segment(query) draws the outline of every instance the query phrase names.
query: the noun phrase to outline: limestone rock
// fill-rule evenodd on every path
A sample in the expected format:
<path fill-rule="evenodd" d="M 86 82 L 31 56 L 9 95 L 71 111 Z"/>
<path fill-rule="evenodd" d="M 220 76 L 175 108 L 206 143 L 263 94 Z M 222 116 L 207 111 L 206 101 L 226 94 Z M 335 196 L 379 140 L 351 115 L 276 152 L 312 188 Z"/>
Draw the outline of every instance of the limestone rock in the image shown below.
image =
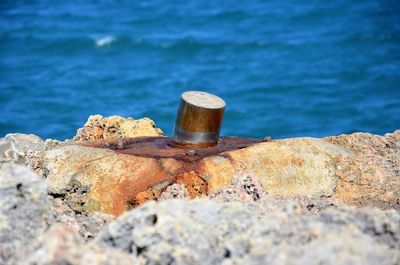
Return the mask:
<path fill-rule="evenodd" d="M 188 200 L 190 199 L 189 194 L 184 184 L 178 184 L 174 183 L 176 184 L 169 185 L 164 192 L 162 192 L 159 199 L 157 200 L 168 200 L 173 199 Z"/>
<path fill-rule="evenodd" d="M 199 174 L 208 181 L 208 193 L 229 187 L 231 181 L 236 175 L 245 174 L 250 174 L 259 178 L 266 192 L 273 195 L 292 196 L 307 196 L 311 197 L 330 196 L 347 204 L 358 206 L 370 205 L 385 209 L 394 208 L 400 210 L 400 130 L 384 136 L 362 133 L 329 137 L 323 139 L 307 138 L 292 138 L 257 144 L 243 149 L 226 152 L 219 155 L 206 158 L 201 161 Z"/>
<path fill-rule="evenodd" d="M 21 164 L 25 164 L 26 160 L 27 160 L 27 156 L 33 156 L 37 152 L 41 151 L 44 144 L 44 141 L 39 137 L 35 135 L 31 134 L 21 134 L 17 133 L 15 134 L 7 134 L 4 138 L 0 138 L 0 163 L 8 162 L 12 162 Z"/>
<path fill-rule="evenodd" d="M 228 186 L 233 177 L 239 174 L 250 174 L 259 178 L 263 187 L 269 194 L 289 196 L 291 195 L 316 196 L 331 196 L 334 192 L 337 182 L 336 168 L 338 162 L 345 157 L 350 157 L 351 153 L 341 147 L 330 144 L 314 138 L 290 138 L 292 139 L 277 140 L 272 142 L 260 143 L 243 149 L 226 152 L 218 156 L 214 156 L 206 158 L 202 161 L 200 174 L 205 180 L 207 178 L 209 193 Z"/>
<path fill-rule="evenodd" d="M 98 244 L 116 248 L 129 253 L 137 257 L 142 257 L 148 261 L 148 264 L 214 264 L 216 252 L 223 256 L 223 249 L 217 249 L 218 241 L 218 236 L 229 229 L 228 225 L 220 224 L 218 227 L 218 220 L 221 216 L 222 207 L 221 207 L 207 200 L 189 204 L 193 207 L 188 207 L 180 201 L 176 200 L 170 200 L 158 204 L 151 202 L 145 204 L 141 207 L 126 213 L 117 219 L 116 222 L 110 224 L 106 230 L 95 240 Z M 248 221 L 240 222 L 247 219 L 251 220 L 249 213 L 240 209 L 231 209 L 231 211 L 226 211 L 225 219 L 238 220 L 238 222 L 231 225 L 230 229 L 236 228 L 236 232 L 245 227 Z M 241 218 L 240 214 L 245 215 Z"/>
<path fill-rule="evenodd" d="M 3 164 L 0 169 L 0 264 L 9 263 L 13 263 L 16 253 L 23 254 L 26 246 L 31 243 L 39 236 L 44 233 L 52 221 L 52 217 L 47 199 L 47 184 L 38 176 L 25 167 L 14 164 Z"/>
<path fill-rule="evenodd" d="M 343 206 L 344 204 L 334 199 L 327 197 L 315 198 L 311 198 L 304 196 L 283 196 L 271 195 L 265 192 L 258 178 L 252 175 L 239 175 L 233 178 L 229 186 L 211 193 L 208 197 L 212 200 L 220 203 L 231 202 L 239 202 L 246 203 L 246 206 L 252 211 L 254 215 L 262 216 L 266 212 L 272 212 L 287 207 L 287 205 L 294 205 L 297 207 L 296 212 L 301 212 L 303 215 L 307 213 L 316 214 L 325 209 L 338 206 Z"/>
<path fill-rule="evenodd" d="M 75 232 L 78 232 L 81 237 L 85 240 L 89 240 L 97 235 L 114 217 L 110 215 L 98 212 L 92 213 L 88 215 L 86 214 L 78 213 L 74 211 L 60 198 L 53 198 L 52 196 L 48 196 L 54 218 L 57 223 L 63 224 Z"/>
<path fill-rule="evenodd" d="M 108 142 L 104 145 L 72 144 L 64 144 L 45 152 L 43 159 L 43 170 L 46 174 L 49 185 L 49 193 L 64 196 L 67 204 L 75 211 L 84 213 L 99 211 L 116 215 L 147 201 L 159 199 L 161 195 L 172 184 L 183 185 L 191 199 L 216 192 L 221 189 L 226 189 L 225 196 L 239 196 L 243 191 L 229 195 L 230 191 L 226 190 L 232 183 L 236 176 L 250 176 L 250 182 L 257 178 L 257 182 L 236 185 L 248 185 L 247 189 L 258 189 L 250 196 L 258 196 L 262 191 L 274 196 L 284 196 L 331 197 L 347 204 L 358 206 L 372 205 L 385 209 L 393 208 L 400 209 L 399 140 L 398 132 L 383 137 L 366 134 L 354 134 L 323 139 L 309 138 L 295 138 L 250 144 L 238 149 L 213 153 L 208 153 L 203 150 L 198 150 L 198 156 L 185 155 L 185 151 L 173 149 L 167 146 L 157 153 L 157 146 L 168 142 L 163 138 L 134 138 Z M 366 135 L 375 141 L 363 140 Z M 114 147 L 121 141 L 121 147 Z M 368 142 L 374 143 L 368 148 Z"/>
<path fill-rule="evenodd" d="M 232 203 L 216 203 L 206 199 L 199 199 L 190 201 L 169 200 L 157 203 L 151 202 L 126 213 L 113 222 L 95 239 L 95 243 L 121 250 L 149 264 L 314 264 L 397 264 L 400 260 L 400 215 L 394 211 L 384 211 L 368 208 L 356 209 L 345 206 L 333 206 L 323 209 L 316 214 L 311 213 L 307 208 L 303 208 L 293 201 L 286 203 L 280 208 L 262 211 L 256 216 L 252 204 Z"/>
<path fill-rule="evenodd" d="M 366 133 L 356 133 L 348 135 L 344 135 L 328 137 L 323 139 L 325 141 L 347 149 L 352 155 L 347 159 L 338 164 L 337 173 L 339 181 L 335 191 L 334 197 L 346 203 L 360 206 L 373 205 L 385 209 L 395 208 L 400 210 L 400 129 L 392 133 L 382 136 Z"/>
<path fill-rule="evenodd" d="M 110 265 L 124 265 L 137 264 L 134 258 L 117 250 L 102 247 L 92 244 L 85 244 L 78 234 L 69 228 L 60 224 L 56 224 L 33 246 L 31 254 L 27 257 L 20 257 L 20 263 L 30 265 L 53 265 L 64 264 L 79 265 L 83 264 Z"/>
<path fill-rule="evenodd" d="M 47 173 L 47 180 L 49 184 L 48 192 L 51 194 L 64 196 L 67 204 L 76 211 L 81 212 L 94 212 L 98 211 L 117 215 L 145 201 L 142 197 L 144 192 L 149 188 L 153 187 L 155 191 L 163 189 L 171 183 L 179 170 L 180 166 L 174 159 L 155 159 L 117 153 L 111 150 L 82 146 L 75 144 L 71 144 L 50 150 L 44 154 L 44 167 Z"/>
<path fill-rule="evenodd" d="M 262 199 L 266 196 L 266 192 L 259 179 L 252 175 L 249 174 L 245 175 L 237 175 L 231 180 L 231 184 L 227 187 L 210 193 L 208 197 L 216 201 L 223 202 L 239 201 L 242 202 L 251 202 L 256 201 Z"/>
<path fill-rule="evenodd" d="M 73 140 L 78 142 L 87 141 L 92 141 L 106 139 L 116 139 L 133 137 L 144 136 L 162 136 L 162 130 L 158 128 L 155 128 L 155 122 L 148 118 L 136 119 L 130 118 L 125 118 L 118 116 L 112 116 L 106 118 L 100 115 L 91 115 L 88 119 L 83 128 L 78 129 L 76 135 Z"/>
<path fill-rule="evenodd" d="M 0 138 L 0 164 L 6 162 L 11 162 L 24 165 L 40 176 L 45 177 L 45 172 L 43 168 L 42 160 L 43 152 L 51 149 L 64 143 L 56 140 L 48 139 L 44 141 L 39 137 L 35 135 L 31 134 L 21 134 L 17 133 L 15 134 L 7 134 L 4 138 Z"/>
<path fill-rule="evenodd" d="M 70 140 L 60 141 L 53 139 L 46 139 L 44 143 L 43 150 L 44 151 L 50 150 L 56 147 L 58 147 L 66 143 L 70 142 Z"/>

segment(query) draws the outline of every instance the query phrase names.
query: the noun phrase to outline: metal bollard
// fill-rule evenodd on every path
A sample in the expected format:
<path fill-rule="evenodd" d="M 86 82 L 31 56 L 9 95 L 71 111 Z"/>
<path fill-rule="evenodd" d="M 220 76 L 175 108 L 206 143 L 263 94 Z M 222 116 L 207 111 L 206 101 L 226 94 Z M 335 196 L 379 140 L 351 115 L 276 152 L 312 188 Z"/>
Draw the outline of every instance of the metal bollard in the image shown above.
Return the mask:
<path fill-rule="evenodd" d="M 178 147 L 208 147 L 216 145 L 218 142 L 224 111 L 226 105 L 223 99 L 215 95 L 209 93 L 198 91 L 186 91 L 181 96 L 181 100 L 177 115 L 174 131 L 173 138 L 174 145 Z"/>

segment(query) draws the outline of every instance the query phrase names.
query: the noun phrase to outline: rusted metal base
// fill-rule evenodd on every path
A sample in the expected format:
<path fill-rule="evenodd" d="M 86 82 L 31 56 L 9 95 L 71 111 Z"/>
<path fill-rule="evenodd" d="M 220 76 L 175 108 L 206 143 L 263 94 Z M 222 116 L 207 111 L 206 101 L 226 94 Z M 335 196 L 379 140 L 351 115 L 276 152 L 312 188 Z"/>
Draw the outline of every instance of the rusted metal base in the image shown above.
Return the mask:
<path fill-rule="evenodd" d="M 99 141 L 83 144 L 89 146 L 110 149 L 120 153 L 128 154 L 145 157 L 160 158 L 172 158 L 186 162 L 193 162 L 201 159 L 205 157 L 219 154 L 223 152 L 244 148 L 257 143 L 271 141 L 267 139 L 259 139 L 235 137 L 231 136 L 232 137 L 220 137 L 217 145 L 209 147 L 192 146 L 183 148 L 176 147 L 171 137 L 141 137 L 109 141 Z"/>

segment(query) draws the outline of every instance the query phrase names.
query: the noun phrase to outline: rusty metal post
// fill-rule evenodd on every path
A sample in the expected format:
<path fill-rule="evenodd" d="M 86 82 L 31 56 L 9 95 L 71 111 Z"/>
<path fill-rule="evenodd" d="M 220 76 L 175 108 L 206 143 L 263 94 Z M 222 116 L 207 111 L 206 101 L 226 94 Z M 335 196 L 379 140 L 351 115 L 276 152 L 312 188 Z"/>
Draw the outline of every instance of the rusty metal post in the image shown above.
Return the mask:
<path fill-rule="evenodd" d="M 190 91 L 182 93 L 181 100 L 177 115 L 174 131 L 173 138 L 174 145 L 178 147 L 207 147 L 216 145 L 218 142 L 224 111 L 226 104 L 220 97 L 209 93 L 198 91 Z"/>

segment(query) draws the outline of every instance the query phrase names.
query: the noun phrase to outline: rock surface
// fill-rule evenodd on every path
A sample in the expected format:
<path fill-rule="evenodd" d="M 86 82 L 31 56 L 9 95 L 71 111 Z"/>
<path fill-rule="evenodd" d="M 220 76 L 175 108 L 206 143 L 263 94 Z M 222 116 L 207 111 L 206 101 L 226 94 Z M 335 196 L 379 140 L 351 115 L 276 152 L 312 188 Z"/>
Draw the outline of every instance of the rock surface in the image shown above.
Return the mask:
<path fill-rule="evenodd" d="M 366 133 L 356 133 L 348 135 L 344 135 L 328 137 L 323 139 L 325 141 L 347 149 L 351 152 L 351 156 L 340 164 L 339 163 L 337 173 L 339 181 L 336 187 L 334 197 L 346 203 L 358 206 L 372 205 L 384 209 L 388 209 L 393 208 L 400 209 L 400 129 L 393 133 L 389 133 L 382 136 Z"/>
<path fill-rule="evenodd" d="M 292 138 L 290 139 L 278 140 L 271 142 L 256 144 L 247 148 L 227 152 L 217 156 L 205 158 L 202 162 L 200 174 L 203 178 L 207 179 L 208 183 L 209 193 L 225 187 L 229 184 L 232 178 L 238 174 L 251 174 L 258 177 L 267 192 L 276 195 L 331 196 L 337 183 L 336 170 L 336 166 L 342 157 L 349 156 L 348 152 L 342 148 L 322 141 L 314 138 Z"/>
<path fill-rule="evenodd" d="M 0 163 L 8 163 L 10 162 L 27 166 L 29 168 L 40 176 L 44 176 L 45 174 L 42 163 L 43 152 L 51 149 L 57 146 L 62 145 L 62 142 L 55 140 L 51 139 L 43 140 L 39 137 L 35 135 L 31 134 L 24 134 L 16 133 L 14 134 L 9 134 L 2 138 L 0 138 Z"/>
<path fill-rule="evenodd" d="M 139 204 L 139 201 L 143 202 L 147 188 L 154 187 L 156 191 L 158 186 L 160 190 L 168 185 L 173 179 L 179 167 L 174 160 L 166 159 L 161 161 L 154 159 L 121 154 L 105 149 L 100 149 L 76 145 L 65 145 L 59 148 L 55 148 L 47 152 L 44 157 L 44 164 L 47 174 L 47 179 L 49 186 L 49 193 L 55 195 L 64 197 L 68 205 L 77 212 L 94 212 L 99 211 L 116 215 Z"/>
<path fill-rule="evenodd" d="M 14 134 L 7 134 L 4 138 L 0 138 L 0 163 L 8 162 L 12 162 L 21 164 L 25 164 L 29 158 L 33 156 L 38 152 L 42 151 L 43 146 L 44 142 L 41 138 L 35 135 L 31 134 L 22 134 L 16 133 Z"/>
<path fill-rule="evenodd" d="M 20 264 L 35 265 L 66 264 L 75 265 L 82 264 L 113 265 L 127 265 L 136 264 L 134 258 L 117 250 L 102 247 L 92 244 L 85 244 L 76 232 L 65 226 L 58 224 L 52 227 L 49 231 L 34 244 L 33 243 L 32 251 L 28 257 L 20 257 Z"/>
<path fill-rule="evenodd" d="M 68 226 L 70 230 L 79 233 L 82 239 L 87 240 L 97 235 L 114 217 L 101 213 L 94 213 L 88 216 L 83 214 L 76 213 L 62 202 L 60 198 L 54 198 L 47 195 L 47 183 L 38 176 L 25 167 L 17 164 L 6 163 L 0 166 L 0 264 L 15 264 L 19 256 L 24 258 L 25 254 L 29 252 L 29 248 L 37 238 L 44 234 L 49 227 L 55 223 L 61 223 Z M 43 264 L 39 262 L 37 264 Z"/>
<path fill-rule="evenodd" d="M 172 200 L 159 203 L 151 202 L 124 214 L 111 224 L 95 239 L 95 243 L 124 251 L 140 260 L 146 260 L 148 264 L 347 264 L 395 264 L 400 261 L 400 215 L 393 210 L 385 212 L 370 208 L 356 209 L 343 206 L 332 206 L 321 210 L 317 216 L 301 204 L 288 200 L 282 207 L 269 212 L 268 200 L 257 206 L 238 203 L 216 203 L 206 199 L 189 201 Z M 263 207 L 268 206 L 256 214 L 252 207 Z"/>
<path fill-rule="evenodd" d="M 289 196 L 293 195 L 318 196 L 331 196 L 350 205 L 361 206 L 372 205 L 383 209 L 400 208 L 400 130 L 393 133 L 381 136 L 364 133 L 359 133 L 330 137 L 321 140 L 312 138 L 296 138 L 280 140 L 269 143 L 262 143 L 243 149 L 225 153 L 220 156 L 207 158 L 203 161 L 204 165 L 203 177 L 208 179 L 209 192 L 226 187 L 235 174 L 249 173 L 259 177 L 266 192 L 271 194 Z"/>
<path fill-rule="evenodd" d="M 184 184 L 174 184 L 170 185 L 163 191 L 158 199 L 159 200 L 167 200 L 176 199 L 185 200 L 189 200 L 190 198 L 189 194 Z"/>
<path fill-rule="evenodd" d="M 25 167 L 13 164 L 5 164 L 0 167 L 0 264 L 15 262 L 15 258 L 16 254 L 23 254 L 26 246 L 32 243 L 36 238 L 44 233 L 52 221 L 52 216 L 47 198 L 47 184 L 38 176 Z"/>
<path fill-rule="evenodd" d="M 400 130 L 381 136 L 365 133 L 358 133 L 322 138 L 298 138 L 264 141 L 231 137 L 221 138 L 218 147 L 190 150 L 174 148 L 167 137 L 158 137 L 163 133 L 148 119 L 133 120 L 115 117 L 92 116 L 72 141 L 43 140 L 34 135 L 12 134 L 0 139 L 0 264 L 264 264 L 400 264 Z"/>
<path fill-rule="evenodd" d="M 162 154 L 136 155 L 123 152 L 124 144 L 118 149 L 96 148 L 85 145 L 67 144 L 44 152 L 43 167 L 49 183 L 49 193 L 64 196 L 70 208 L 80 212 L 91 212 L 100 211 L 117 215 L 148 200 L 158 199 L 169 185 L 182 184 L 191 198 L 201 197 L 227 187 L 237 175 L 252 175 L 259 179 L 263 192 L 277 196 L 286 196 L 331 197 L 350 205 L 361 206 L 372 205 L 384 209 L 400 209 L 400 179 L 399 166 L 400 156 L 399 131 L 383 136 L 365 134 L 354 134 L 322 139 L 310 138 L 295 138 L 256 143 L 244 148 L 224 152 L 193 160 L 185 160 L 185 156 L 171 157 Z M 135 144 L 130 144 L 130 149 L 135 149 Z"/>
<path fill-rule="evenodd" d="M 132 118 L 125 118 L 118 116 L 113 116 L 105 118 L 100 115 L 91 115 L 88 119 L 83 128 L 78 129 L 76 135 L 73 140 L 78 142 L 85 141 L 92 141 L 104 139 L 116 139 L 133 137 L 144 136 L 161 136 L 163 132 L 160 128 L 155 128 L 155 123 L 151 119 L 147 118 L 142 118 L 136 120 Z"/>
<path fill-rule="evenodd" d="M 54 217 L 55 222 L 62 224 L 66 226 L 73 231 L 78 233 L 85 240 L 89 240 L 97 235 L 108 223 L 114 219 L 113 216 L 98 212 L 93 213 L 89 215 L 78 213 L 74 211 L 66 204 L 65 204 L 61 198 L 53 198 L 52 196 L 48 196 L 48 199 L 51 205 L 51 211 Z"/>

